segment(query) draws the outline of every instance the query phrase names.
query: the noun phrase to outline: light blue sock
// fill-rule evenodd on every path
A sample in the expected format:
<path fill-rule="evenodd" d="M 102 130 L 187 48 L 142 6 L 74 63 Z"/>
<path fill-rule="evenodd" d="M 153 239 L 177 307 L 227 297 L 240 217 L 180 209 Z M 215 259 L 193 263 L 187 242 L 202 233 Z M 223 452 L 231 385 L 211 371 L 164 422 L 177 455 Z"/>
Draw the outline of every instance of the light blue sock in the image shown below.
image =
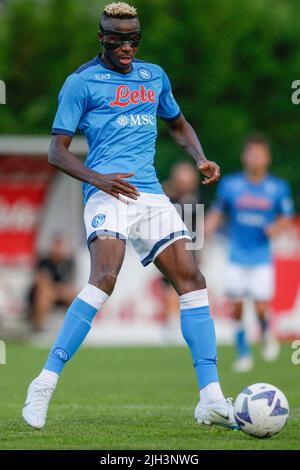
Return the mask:
<path fill-rule="evenodd" d="M 58 336 L 52 347 L 45 364 L 44 369 L 60 374 L 66 362 L 69 361 L 80 346 L 90 330 L 92 321 L 102 304 L 108 299 L 108 295 L 94 286 L 88 284 L 73 301 L 68 310 Z"/>
<path fill-rule="evenodd" d="M 180 296 L 180 303 L 181 309 L 180 313 L 181 321 L 181 328 L 183 336 L 191 352 L 194 367 L 195 367 L 199 388 L 201 389 L 214 382 L 219 382 L 217 368 L 217 356 L 216 339 L 213 319 L 211 318 L 206 289 L 201 290 Z"/>
<path fill-rule="evenodd" d="M 251 355 L 251 352 L 249 344 L 247 338 L 245 329 L 242 324 L 238 322 L 235 333 L 235 340 L 238 357 L 246 357 Z"/>

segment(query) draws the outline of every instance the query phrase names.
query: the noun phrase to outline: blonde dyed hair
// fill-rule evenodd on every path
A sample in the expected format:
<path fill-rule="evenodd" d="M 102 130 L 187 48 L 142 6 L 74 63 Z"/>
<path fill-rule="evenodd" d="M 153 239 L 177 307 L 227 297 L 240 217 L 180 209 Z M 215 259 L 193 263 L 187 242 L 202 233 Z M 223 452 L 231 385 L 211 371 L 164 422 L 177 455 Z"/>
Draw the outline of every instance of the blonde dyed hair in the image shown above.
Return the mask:
<path fill-rule="evenodd" d="M 103 13 L 107 16 L 110 17 L 133 17 L 131 18 L 137 17 L 137 9 L 134 7 L 124 2 L 114 2 L 105 6 Z"/>

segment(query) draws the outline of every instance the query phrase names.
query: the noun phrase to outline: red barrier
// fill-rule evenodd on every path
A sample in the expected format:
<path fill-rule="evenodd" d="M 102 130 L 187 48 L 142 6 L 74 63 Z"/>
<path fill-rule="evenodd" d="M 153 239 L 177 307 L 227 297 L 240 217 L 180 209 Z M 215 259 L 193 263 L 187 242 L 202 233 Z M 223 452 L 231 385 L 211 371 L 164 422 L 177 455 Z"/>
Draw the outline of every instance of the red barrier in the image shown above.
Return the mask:
<path fill-rule="evenodd" d="M 38 226 L 47 192 L 51 178 L 55 170 L 48 164 L 46 156 L 32 157 L 10 156 L 4 156 L 0 158 L 0 260 L 1 264 L 31 263 L 33 261 L 36 238 Z"/>
<path fill-rule="evenodd" d="M 297 259 L 282 259 L 278 258 L 275 260 L 276 284 L 275 296 L 272 303 L 272 309 L 275 315 L 281 314 L 284 311 L 292 310 L 297 299 L 297 295 L 300 288 L 300 257 Z"/>

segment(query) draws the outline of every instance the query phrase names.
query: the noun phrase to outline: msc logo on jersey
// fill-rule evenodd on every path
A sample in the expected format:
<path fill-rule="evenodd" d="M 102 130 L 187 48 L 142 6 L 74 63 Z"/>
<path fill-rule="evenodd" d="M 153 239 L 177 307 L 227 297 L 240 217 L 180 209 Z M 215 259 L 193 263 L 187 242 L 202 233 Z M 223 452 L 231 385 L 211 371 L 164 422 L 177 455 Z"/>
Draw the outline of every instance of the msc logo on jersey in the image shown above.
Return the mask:
<path fill-rule="evenodd" d="M 155 124 L 155 118 L 153 115 L 149 114 L 138 114 L 134 115 L 134 114 L 129 115 L 121 114 L 116 120 L 116 121 L 119 126 L 123 128 L 129 126 L 141 126 L 150 125 L 154 126 Z"/>
<path fill-rule="evenodd" d="M 149 102 L 154 103 L 156 100 L 156 92 L 152 89 L 146 89 L 144 85 L 141 85 L 138 90 L 134 90 L 130 91 L 129 87 L 126 85 L 121 85 L 117 87 L 116 92 L 115 99 L 109 103 L 111 107 L 119 106 L 122 107 L 126 107 L 131 104 L 135 105 L 136 104 Z"/>
<path fill-rule="evenodd" d="M 92 226 L 95 228 L 97 228 L 101 226 L 104 222 L 106 218 L 105 214 L 98 214 L 93 218 L 92 222 Z"/>
<path fill-rule="evenodd" d="M 139 70 L 138 68 L 138 73 L 140 77 L 141 78 L 145 80 L 148 80 L 152 78 L 152 74 L 150 70 L 144 68 L 140 68 Z"/>

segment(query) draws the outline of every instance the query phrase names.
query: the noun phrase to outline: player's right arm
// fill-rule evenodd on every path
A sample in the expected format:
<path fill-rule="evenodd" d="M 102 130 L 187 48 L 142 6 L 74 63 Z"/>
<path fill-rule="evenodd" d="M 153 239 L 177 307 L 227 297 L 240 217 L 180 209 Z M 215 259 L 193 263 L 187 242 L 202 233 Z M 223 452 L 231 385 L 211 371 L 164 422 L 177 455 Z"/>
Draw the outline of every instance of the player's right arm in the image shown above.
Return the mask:
<path fill-rule="evenodd" d="M 139 193 L 135 186 L 124 180 L 126 178 L 133 176 L 134 173 L 125 173 L 101 174 L 88 168 L 73 154 L 68 150 L 72 140 L 72 136 L 58 134 L 53 136 L 52 137 L 48 153 L 48 159 L 49 163 L 73 178 L 88 183 L 113 196 L 119 199 L 119 194 L 126 196 L 132 199 L 137 199 Z"/>
<path fill-rule="evenodd" d="M 48 153 L 48 159 L 49 163 L 70 176 L 82 181 L 86 182 L 119 199 L 120 194 L 128 197 L 132 199 L 137 199 L 139 193 L 134 185 L 123 179 L 131 176 L 135 173 L 125 173 L 101 174 L 88 168 L 73 154 L 69 150 L 72 139 L 81 120 L 88 108 L 89 100 L 89 92 L 87 84 L 83 78 L 77 74 L 72 74 L 66 80 L 59 94 L 59 106 L 54 120 L 52 132 L 52 137 Z"/>
<path fill-rule="evenodd" d="M 210 236 L 217 231 L 217 230 L 221 225 L 224 221 L 224 217 L 222 213 L 216 209 L 212 208 L 208 213 L 206 217 L 205 216 L 204 231 L 205 236 L 209 237 Z"/>
<path fill-rule="evenodd" d="M 290 226 L 292 217 L 294 216 L 294 204 L 292 199 L 291 190 L 289 185 L 286 181 L 282 180 L 278 183 L 277 194 L 276 209 L 277 215 L 276 219 L 273 223 L 269 224 L 265 227 L 265 234 L 270 238 L 278 236 Z"/>

